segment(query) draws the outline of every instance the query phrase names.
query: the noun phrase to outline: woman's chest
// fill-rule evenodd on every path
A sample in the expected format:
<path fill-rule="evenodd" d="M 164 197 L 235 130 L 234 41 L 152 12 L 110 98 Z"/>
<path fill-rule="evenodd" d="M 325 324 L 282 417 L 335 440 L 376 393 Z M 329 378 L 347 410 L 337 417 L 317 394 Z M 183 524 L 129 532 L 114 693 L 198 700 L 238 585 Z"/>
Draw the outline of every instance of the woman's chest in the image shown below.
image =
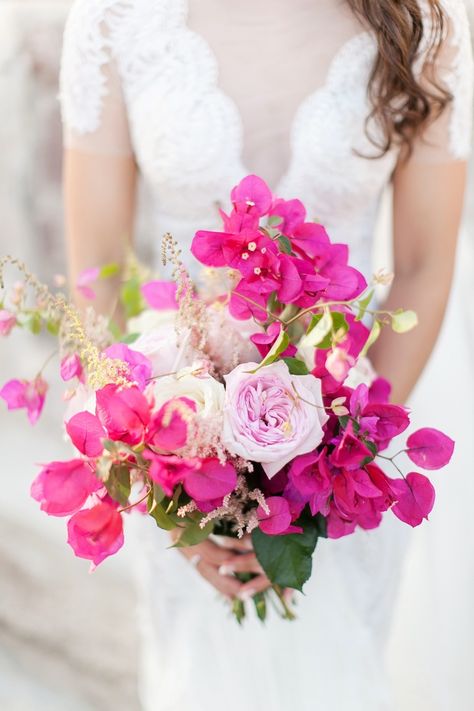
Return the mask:
<path fill-rule="evenodd" d="M 358 205 L 364 205 L 379 192 L 393 168 L 394 155 L 370 161 L 376 150 L 366 135 L 366 120 L 370 110 L 367 98 L 367 86 L 376 51 L 373 39 L 367 32 L 360 31 L 336 45 L 323 41 L 327 26 L 315 28 L 313 43 L 306 25 L 297 32 L 279 21 L 270 37 L 264 35 L 264 26 L 254 22 L 228 32 L 218 16 L 205 26 L 204 17 L 175 13 L 166 17 L 152 11 L 152 4 L 147 3 L 148 17 L 140 17 L 135 27 L 128 28 L 128 48 L 124 46 L 119 59 L 135 152 L 142 172 L 161 197 L 174 204 L 173 211 L 177 210 L 181 199 L 186 199 L 190 210 L 222 199 L 236 179 L 249 172 L 256 172 L 266 179 L 275 190 L 300 190 L 302 181 L 309 182 L 326 205 L 337 198 L 340 209 L 353 209 Z"/>

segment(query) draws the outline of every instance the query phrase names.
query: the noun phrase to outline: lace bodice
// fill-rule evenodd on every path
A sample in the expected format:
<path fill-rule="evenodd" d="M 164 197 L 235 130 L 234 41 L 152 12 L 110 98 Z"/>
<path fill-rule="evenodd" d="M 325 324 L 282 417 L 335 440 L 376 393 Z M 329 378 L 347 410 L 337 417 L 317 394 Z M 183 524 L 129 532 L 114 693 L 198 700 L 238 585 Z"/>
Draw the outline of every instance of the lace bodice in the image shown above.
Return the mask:
<path fill-rule="evenodd" d="M 146 183 L 151 187 L 156 208 L 158 234 L 171 230 L 186 248 L 196 228 L 211 228 L 218 224 L 216 204 L 227 202 L 229 190 L 246 172 L 257 172 L 270 182 L 278 196 L 302 198 L 310 214 L 325 223 L 333 239 L 351 243 L 354 262 L 367 273 L 378 200 L 398 160 L 396 147 L 380 159 L 370 160 L 376 150 L 366 134 L 366 119 L 370 110 L 366 90 L 376 51 L 375 37 L 337 0 L 283 0 L 235 3 L 207 0 L 76 0 L 66 28 L 61 81 L 61 95 L 67 145 L 97 153 L 134 154 Z M 417 142 L 412 160 L 438 162 L 465 158 L 469 149 L 472 94 L 472 69 L 467 22 L 461 0 L 444 0 L 449 16 L 448 32 L 438 61 L 440 75 L 455 97 L 447 113 L 428 129 L 424 142 Z M 425 58 L 422 51 L 415 70 L 422 72 Z M 373 122 L 367 128 L 376 137 L 378 128 Z"/>

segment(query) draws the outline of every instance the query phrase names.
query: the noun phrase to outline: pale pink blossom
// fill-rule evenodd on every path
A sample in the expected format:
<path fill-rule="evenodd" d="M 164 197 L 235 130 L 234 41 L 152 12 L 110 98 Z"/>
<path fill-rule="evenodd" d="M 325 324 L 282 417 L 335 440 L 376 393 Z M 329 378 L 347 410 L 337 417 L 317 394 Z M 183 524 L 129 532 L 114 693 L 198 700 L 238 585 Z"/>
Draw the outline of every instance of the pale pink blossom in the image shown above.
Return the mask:
<path fill-rule="evenodd" d="M 271 478 L 296 456 L 314 450 L 323 440 L 323 427 L 328 418 L 323 405 L 320 380 L 311 375 L 299 376 L 291 375 L 286 364 L 282 360 L 255 371 L 259 366 L 254 363 L 241 364 L 225 377 L 226 385 L 224 416 L 223 443 L 230 453 L 262 464 L 267 476 Z"/>
<path fill-rule="evenodd" d="M 5 336 L 9 335 L 11 331 L 17 323 L 16 316 L 12 313 L 4 309 L 0 309 L 0 336 Z"/>
<path fill-rule="evenodd" d="M 0 396 L 6 403 L 9 410 L 26 408 L 28 418 L 31 424 L 35 424 L 39 418 L 43 408 L 48 385 L 39 374 L 33 381 L 15 379 L 8 382 L 4 385 L 0 391 Z"/>

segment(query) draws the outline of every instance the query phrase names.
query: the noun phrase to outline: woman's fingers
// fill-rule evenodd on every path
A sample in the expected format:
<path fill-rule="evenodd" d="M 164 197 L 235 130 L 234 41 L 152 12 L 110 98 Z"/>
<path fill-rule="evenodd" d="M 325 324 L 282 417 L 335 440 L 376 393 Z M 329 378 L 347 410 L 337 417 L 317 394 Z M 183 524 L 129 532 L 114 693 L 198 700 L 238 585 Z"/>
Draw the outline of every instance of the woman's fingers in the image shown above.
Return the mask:
<path fill-rule="evenodd" d="M 254 553 L 245 553 L 229 558 L 220 566 L 219 571 L 222 575 L 229 575 L 233 573 L 243 573 L 247 572 L 254 573 L 263 573 L 263 570 Z"/>
<path fill-rule="evenodd" d="M 271 583 L 265 575 L 258 575 L 247 583 L 243 584 L 238 592 L 237 596 L 242 600 L 248 600 L 253 597 L 256 593 L 262 592 L 271 587 Z"/>
<path fill-rule="evenodd" d="M 209 540 L 211 540 L 221 547 L 230 550 L 242 551 L 244 552 L 253 550 L 252 540 L 250 536 L 248 535 L 243 536 L 241 539 L 225 536 L 211 535 Z"/>
<path fill-rule="evenodd" d="M 240 593 L 242 585 L 235 577 L 229 577 L 220 575 L 215 567 L 205 561 L 200 561 L 196 567 L 197 571 L 215 588 L 223 595 L 232 599 L 236 597 L 240 597 Z"/>
<path fill-rule="evenodd" d="M 223 546 L 209 539 L 197 545 L 178 549 L 195 567 L 197 572 L 211 584 L 218 592 L 231 599 L 236 597 L 243 600 L 250 599 L 253 595 L 266 589 L 272 585 L 265 575 L 254 553 L 248 551 L 250 537 L 247 541 L 239 541 L 242 551 L 247 551 L 231 555 L 232 546 L 228 546 L 227 540 Z M 235 577 L 235 573 L 252 573 L 256 575 L 248 582 L 243 584 Z M 234 539 L 231 544 L 235 544 Z"/>

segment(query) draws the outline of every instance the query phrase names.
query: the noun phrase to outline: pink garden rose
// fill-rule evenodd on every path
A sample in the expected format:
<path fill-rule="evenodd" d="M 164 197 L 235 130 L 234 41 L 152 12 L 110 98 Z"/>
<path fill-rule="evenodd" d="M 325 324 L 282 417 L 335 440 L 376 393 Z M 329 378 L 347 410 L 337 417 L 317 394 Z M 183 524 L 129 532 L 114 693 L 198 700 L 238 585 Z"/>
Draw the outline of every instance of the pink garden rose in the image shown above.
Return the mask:
<path fill-rule="evenodd" d="M 311 375 L 298 376 L 290 374 L 287 365 L 281 360 L 251 373 L 259 366 L 254 363 L 241 364 L 225 377 L 226 389 L 224 412 L 223 443 L 230 453 L 261 464 L 270 479 L 296 456 L 314 450 L 323 440 L 323 427 L 328 418 L 323 405 L 320 380 Z"/>
<path fill-rule="evenodd" d="M 79 511 L 71 517 L 68 523 L 68 543 L 73 549 L 76 556 L 90 560 L 96 566 L 109 556 L 115 554 L 122 546 L 124 541 L 122 517 L 115 507 L 105 502 L 100 502 L 91 508 Z"/>

